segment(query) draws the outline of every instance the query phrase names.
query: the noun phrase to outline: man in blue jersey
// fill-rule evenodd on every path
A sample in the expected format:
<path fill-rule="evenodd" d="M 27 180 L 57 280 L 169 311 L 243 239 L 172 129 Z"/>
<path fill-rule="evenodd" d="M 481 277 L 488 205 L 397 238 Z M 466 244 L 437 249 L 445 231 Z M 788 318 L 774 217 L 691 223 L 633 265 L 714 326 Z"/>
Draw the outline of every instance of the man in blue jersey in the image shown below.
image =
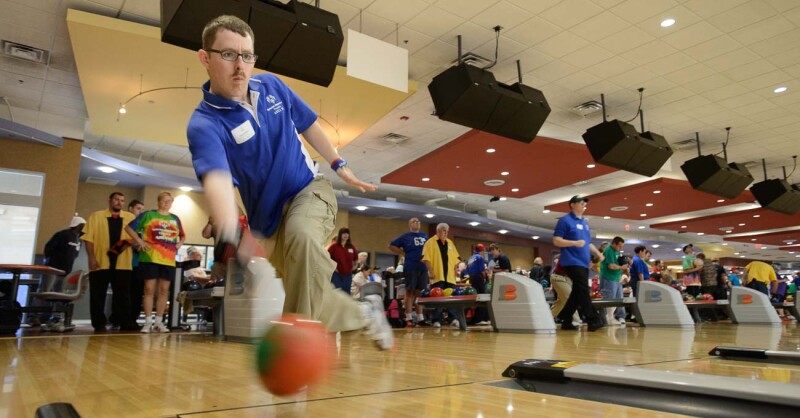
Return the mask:
<path fill-rule="evenodd" d="M 404 257 L 403 270 L 405 282 L 405 288 L 404 307 L 407 327 L 413 326 L 412 315 L 412 311 L 415 302 L 421 291 L 427 287 L 429 283 L 427 267 L 421 260 L 423 247 L 428 238 L 426 234 L 420 232 L 421 223 L 419 219 L 415 217 L 410 219 L 408 223 L 410 231 L 398 237 L 389 244 L 389 250 Z M 430 325 L 424 318 L 422 306 L 416 306 L 417 324 L 422 325 Z"/>
<path fill-rule="evenodd" d="M 238 241 L 237 213 L 234 184 L 237 188 L 249 220 L 250 228 L 283 281 L 285 292 L 284 312 L 300 314 L 323 322 L 332 332 L 366 328 L 381 348 L 389 349 L 394 341 L 379 295 L 361 306 L 343 292 L 335 292 L 329 281 L 335 265 L 325 249 L 334 227 L 337 204 L 330 182 L 324 178 L 301 141 L 299 134 L 331 165 L 332 171 L 348 184 L 362 191 L 375 190 L 375 186 L 358 180 L 338 154 L 317 122 L 317 115 L 281 79 L 269 74 L 251 75 L 257 57 L 254 52 L 254 33 L 247 23 L 234 16 L 220 16 L 207 24 L 202 33 L 202 46 L 197 55 L 210 78 L 202 87 L 203 99 L 193 113 L 187 129 L 187 136 L 196 174 L 203 184 L 210 212 L 218 229 L 217 241 L 225 251 L 216 259 L 223 262 L 233 254 Z M 242 245 L 236 253 L 239 262 L 245 262 L 256 250 Z"/>
<path fill-rule="evenodd" d="M 479 243 L 473 246 L 473 253 L 467 263 L 466 273 L 469 277 L 469 284 L 480 294 L 486 293 L 486 285 L 488 277 L 486 260 L 483 255 L 485 248 L 483 244 Z M 474 313 L 473 322 L 477 325 L 490 325 L 489 317 L 487 309 L 483 307 L 476 307 Z"/>
<path fill-rule="evenodd" d="M 565 271 L 573 284 L 572 290 L 566 304 L 558 316 L 562 322 L 561 330 L 577 329 L 572 323 L 572 316 L 578 308 L 588 323 L 588 331 L 594 331 L 604 326 L 592 306 L 588 283 L 588 276 L 590 255 L 594 254 L 602 263 L 604 257 L 591 242 L 591 235 L 588 223 L 583 216 L 587 206 L 588 198 L 580 196 L 573 196 L 569 202 L 570 212 L 559 219 L 554 232 L 553 244 L 561 249 L 559 264 Z"/>

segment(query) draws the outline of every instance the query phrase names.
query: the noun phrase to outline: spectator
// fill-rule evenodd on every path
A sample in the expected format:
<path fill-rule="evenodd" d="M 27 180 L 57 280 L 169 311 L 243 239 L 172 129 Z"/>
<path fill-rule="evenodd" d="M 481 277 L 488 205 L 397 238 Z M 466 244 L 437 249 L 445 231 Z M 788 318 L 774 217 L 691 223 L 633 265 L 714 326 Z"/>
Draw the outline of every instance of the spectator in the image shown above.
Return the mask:
<path fill-rule="evenodd" d="M 486 285 L 488 277 L 486 269 L 486 260 L 483 255 L 485 249 L 483 244 L 479 243 L 473 246 L 473 255 L 469 258 L 465 271 L 471 286 L 474 287 L 478 294 L 482 294 L 486 293 Z M 473 321 L 478 325 L 490 325 L 488 312 L 486 308 L 482 307 L 477 307 L 474 312 Z"/>
<path fill-rule="evenodd" d="M 430 238 L 424 245 L 422 261 L 427 267 L 431 288 L 455 288 L 456 279 L 455 274 L 455 267 L 461 259 L 454 243 L 447 237 L 449 230 L 449 225 L 445 223 L 439 223 L 436 228 L 436 239 Z M 438 308 L 434 310 L 432 321 L 434 327 L 441 327 L 442 315 L 442 309 Z M 460 325 L 454 309 L 448 309 L 448 315 L 451 320 L 451 326 L 457 329 Z"/>
<path fill-rule="evenodd" d="M 704 294 L 708 293 L 714 295 L 717 287 L 717 270 L 712 260 L 707 260 L 705 254 L 701 253 L 697 253 L 696 258 L 703 261 L 703 268 L 701 271 L 701 286 L 700 293 Z"/>
<path fill-rule="evenodd" d="M 352 272 L 356 264 L 356 258 L 358 253 L 351 240 L 349 228 L 344 227 L 339 230 L 336 240 L 328 247 L 328 251 L 332 260 L 336 263 L 336 268 L 332 275 L 331 282 L 335 288 L 350 294 L 352 278 Z"/>
<path fill-rule="evenodd" d="M 509 259 L 506 255 L 502 253 L 501 249 L 498 244 L 492 243 L 489 247 L 492 258 L 494 262 L 492 269 L 492 273 L 505 272 L 511 272 L 511 264 Z"/>
<path fill-rule="evenodd" d="M 145 333 L 157 332 L 162 333 L 169 332 L 169 328 L 163 322 L 163 317 L 171 284 L 175 277 L 176 254 L 186 238 L 179 217 L 169 212 L 172 206 L 173 198 L 169 192 L 160 192 L 157 198 L 158 209 L 145 211 L 126 227 L 127 233 L 134 237 L 141 248 L 140 257 L 140 270 L 145 283 L 143 301 L 145 324 L 140 332 Z M 155 322 L 151 319 L 156 288 L 158 288 Z"/>
<path fill-rule="evenodd" d="M 63 285 L 63 280 L 72 270 L 74 262 L 80 251 L 80 237 L 86 222 L 76 214 L 71 220 L 68 228 L 55 233 L 44 246 L 44 253 L 46 260 L 45 265 L 64 271 L 64 275 L 55 276 L 43 275 L 40 281 L 39 292 L 60 291 Z M 43 321 L 50 320 L 50 325 L 61 318 L 60 316 L 46 314 L 28 313 L 28 323 L 33 326 L 37 326 Z M 47 302 L 37 298 L 30 305 L 37 307 L 47 306 Z"/>
<path fill-rule="evenodd" d="M 729 274 L 728 275 L 728 280 L 731 287 L 741 286 L 741 283 L 739 275 L 739 268 L 737 267 L 732 267 Z"/>
<path fill-rule="evenodd" d="M 622 282 L 622 273 L 627 269 L 628 261 L 627 257 L 621 259 L 621 251 L 624 245 L 624 238 L 616 236 L 608 247 L 603 251 L 603 259 L 600 264 L 600 291 L 604 299 L 623 299 Z M 610 324 L 613 318 L 621 325 L 625 325 L 626 312 L 624 307 L 617 308 L 606 308 L 607 322 Z"/>
<path fill-rule="evenodd" d="M 366 265 L 358 266 L 356 273 L 352 278 L 351 290 L 350 291 L 353 298 L 357 300 L 361 300 L 361 288 L 367 283 L 371 281 L 370 266 Z"/>
<path fill-rule="evenodd" d="M 703 266 L 701 261 L 699 265 L 696 262 L 696 258 L 693 254 L 694 252 L 694 248 L 692 244 L 688 244 L 682 248 L 684 255 L 682 264 L 683 270 L 683 283 L 686 288 L 686 292 L 695 298 L 701 293 L 701 279 Z"/>
<path fill-rule="evenodd" d="M 540 283 L 545 276 L 545 272 L 543 266 L 543 259 L 540 257 L 535 257 L 529 276 L 532 279 Z"/>
<path fill-rule="evenodd" d="M 132 245 L 133 249 L 132 262 L 132 268 L 130 290 L 130 317 L 133 321 L 137 320 L 142 310 L 142 302 L 144 291 L 144 280 L 139 270 L 139 253 L 141 249 L 138 244 L 134 241 Z M 144 211 L 144 205 L 141 201 L 134 199 L 128 204 L 128 210 L 136 217 Z M 113 317 L 111 319 L 112 324 L 117 322 Z"/>
<path fill-rule="evenodd" d="M 768 288 L 769 285 L 777 281 L 777 277 L 773 268 L 767 263 L 760 261 L 752 261 L 746 266 L 743 280 L 746 284 L 747 287 L 757 290 L 770 297 L 770 295 Z"/>
<path fill-rule="evenodd" d="M 132 213 L 122 210 L 125 200 L 124 193 L 112 192 L 108 200 L 108 208 L 92 213 L 88 219 L 81 239 L 85 242 L 90 273 L 90 314 L 92 326 L 97 333 L 106 331 L 107 319 L 104 313 L 107 289 L 110 283 L 113 292 L 112 305 L 112 317 L 118 320 L 122 330 L 139 330 L 138 326 L 130 316 L 130 289 L 132 265 L 132 252 L 129 248 L 131 238 L 124 228 L 135 218 Z"/>
<path fill-rule="evenodd" d="M 420 231 L 421 225 L 419 218 L 414 217 L 408 220 L 409 231 L 394 239 L 388 246 L 389 250 L 399 255 L 402 261 L 396 270 L 403 273 L 405 285 L 404 307 L 406 324 L 407 328 L 414 325 L 430 325 L 425 321 L 422 305 L 416 306 L 416 324 L 411 320 L 415 302 L 421 291 L 427 287 L 429 282 L 427 268 L 422 261 L 422 253 L 425 243 L 428 239 L 427 235 Z"/>
<path fill-rule="evenodd" d="M 641 281 L 645 281 L 650 280 L 650 274 L 648 266 L 645 261 L 646 253 L 648 252 L 644 246 L 640 245 L 634 248 L 635 255 L 634 255 L 630 271 L 630 285 L 633 297 L 638 297 L 638 283 Z"/>

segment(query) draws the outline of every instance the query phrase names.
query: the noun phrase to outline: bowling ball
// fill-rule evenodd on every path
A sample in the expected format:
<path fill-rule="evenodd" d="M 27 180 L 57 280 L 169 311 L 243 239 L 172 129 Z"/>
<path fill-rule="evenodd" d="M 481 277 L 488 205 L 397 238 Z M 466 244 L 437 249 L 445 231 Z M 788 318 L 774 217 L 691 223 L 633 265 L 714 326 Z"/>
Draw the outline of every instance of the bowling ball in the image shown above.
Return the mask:
<path fill-rule="evenodd" d="M 431 288 L 429 296 L 432 297 L 440 297 L 444 296 L 444 293 L 442 289 L 440 288 Z"/>
<path fill-rule="evenodd" d="M 544 289 L 545 287 L 545 289 L 550 287 L 550 283 L 549 280 L 545 279 L 542 279 L 540 282 L 540 283 Z"/>
<path fill-rule="evenodd" d="M 453 289 L 452 296 L 461 296 L 465 293 L 463 293 L 463 288 L 459 287 Z"/>
<path fill-rule="evenodd" d="M 794 297 L 790 295 L 788 296 L 787 296 L 785 300 L 788 302 L 792 302 L 794 301 Z"/>
<path fill-rule="evenodd" d="M 215 287 L 216 283 L 216 282 L 212 280 L 212 281 L 207 282 L 204 287 L 206 289 Z"/>
<path fill-rule="evenodd" d="M 714 300 L 714 296 L 709 293 L 706 293 L 702 295 L 702 299 L 705 300 Z"/>
<path fill-rule="evenodd" d="M 472 286 L 468 286 L 463 289 L 463 294 L 466 295 L 473 295 L 477 294 L 477 290 L 473 287 Z"/>
<path fill-rule="evenodd" d="M 182 283 L 181 288 L 182 291 L 191 291 L 200 290 L 203 288 L 201 284 L 195 280 L 189 280 Z"/>
<path fill-rule="evenodd" d="M 216 281 L 214 286 L 217 287 L 225 287 L 226 279 L 224 278 L 222 278 Z"/>
<path fill-rule="evenodd" d="M 419 297 L 429 297 L 430 295 L 430 289 L 423 289 L 420 293 Z"/>
<path fill-rule="evenodd" d="M 448 288 L 443 290 L 443 294 L 448 297 L 453 295 L 454 289 L 452 288 Z"/>
<path fill-rule="evenodd" d="M 327 374 L 331 363 L 331 340 L 328 332 L 320 322 L 307 319 L 298 315 L 287 314 L 271 322 L 269 327 L 259 342 L 256 351 L 256 366 L 261 382 L 270 393 L 279 396 L 285 396 L 295 394 L 318 381 Z"/>
<path fill-rule="evenodd" d="M 491 293 L 492 289 L 492 282 L 488 282 L 487 284 L 486 282 L 486 293 Z"/>
<path fill-rule="evenodd" d="M 596 291 L 594 292 L 592 292 L 591 298 L 594 299 L 602 299 L 602 294 L 600 292 Z"/>
<path fill-rule="evenodd" d="M 693 301 L 695 300 L 694 296 L 690 295 L 691 294 L 687 294 L 685 295 L 684 296 L 684 300 L 689 301 Z"/>

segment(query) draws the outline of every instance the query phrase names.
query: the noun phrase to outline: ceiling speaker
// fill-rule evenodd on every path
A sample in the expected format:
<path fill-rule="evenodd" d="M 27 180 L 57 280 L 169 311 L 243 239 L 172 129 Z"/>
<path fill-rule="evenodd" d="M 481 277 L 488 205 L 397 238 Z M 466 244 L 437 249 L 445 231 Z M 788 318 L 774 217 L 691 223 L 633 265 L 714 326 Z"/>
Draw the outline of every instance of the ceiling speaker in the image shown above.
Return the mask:
<path fill-rule="evenodd" d="M 538 90 L 520 83 L 509 85 L 497 82 L 493 74 L 489 71 L 466 64 L 461 64 L 450 68 L 435 77 L 428 86 L 437 114 L 440 119 L 505 137 L 527 143 L 533 142 L 551 110 L 542 92 Z"/>
<path fill-rule="evenodd" d="M 673 152 L 663 136 L 650 132 L 639 134 L 632 125 L 615 119 L 615 120 L 603 122 L 588 129 L 582 136 L 595 161 L 602 164 L 623 170 L 650 177 L 656 174 L 668 159 L 672 156 Z"/>
<path fill-rule="evenodd" d="M 756 198 L 760 205 L 764 208 L 789 215 L 793 215 L 800 211 L 800 188 L 796 185 L 791 185 L 783 179 L 769 179 L 753 185 L 750 190 Z"/>
<path fill-rule="evenodd" d="M 681 168 L 692 187 L 697 190 L 727 198 L 736 198 L 754 180 L 748 169 L 741 164 L 733 163 L 728 164 L 723 158 L 714 155 L 702 155 L 686 161 Z"/>

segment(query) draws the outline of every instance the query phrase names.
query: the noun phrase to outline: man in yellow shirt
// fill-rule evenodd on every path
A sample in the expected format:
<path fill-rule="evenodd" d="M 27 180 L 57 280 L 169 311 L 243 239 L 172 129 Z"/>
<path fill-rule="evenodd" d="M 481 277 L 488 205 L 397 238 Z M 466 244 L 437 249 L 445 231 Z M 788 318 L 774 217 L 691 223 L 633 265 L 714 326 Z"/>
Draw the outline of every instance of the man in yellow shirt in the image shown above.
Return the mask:
<path fill-rule="evenodd" d="M 113 291 L 112 306 L 112 317 L 119 321 L 120 329 L 130 331 L 139 329 L 134 318 L 130 318 L 130 289 L 132 270 L 132 249 L 130 248 L 131 238 L 125 231 L 125 226 L 136 218 L 133 214 L 123 210 L 125 197 L 121 192 L 114 192 L 109 197 L 107 209 L 96 211 L 89 216 L 81 239 L 85 242 L 90 273 L 90 316 L 95 332 L 106 332 L 107 319 L 104 310 L 107 289 L 110 283 Z"/>
<path fill-rule="evenodd" d="M 423 254 L 422 261 L 427 267 L 431 285 L 431 288 L 456 288 L 455 284 L 457 279 L 455 275 L 455 267 L 461 261 L 460 256 L 453 242 L 447 237 L 449 230 L 449 225 L 445 223 L 439 223 L 436 229 L 436 238 L 432 238 L 427 241 L 423 247 Z M 434 327 L 441 327 L 441 309 L 435 309 L 432 320 Z M 460 324 L 453 309 L 448 309 L 448 314 L 451 319 L 452 317 L 451 326 L 458 328 Z"/>
<path fill-rule="evenodd" d="M 743 281 L 746 282 L 746 286 L 759 291 L 765 294 L 769 297 L 770 296 L 768 288 L 770 284 L 777 281 L 777 277 L 775 271 L 771 265 L 761 261 L 753 261 L 746 266 Z"/>

